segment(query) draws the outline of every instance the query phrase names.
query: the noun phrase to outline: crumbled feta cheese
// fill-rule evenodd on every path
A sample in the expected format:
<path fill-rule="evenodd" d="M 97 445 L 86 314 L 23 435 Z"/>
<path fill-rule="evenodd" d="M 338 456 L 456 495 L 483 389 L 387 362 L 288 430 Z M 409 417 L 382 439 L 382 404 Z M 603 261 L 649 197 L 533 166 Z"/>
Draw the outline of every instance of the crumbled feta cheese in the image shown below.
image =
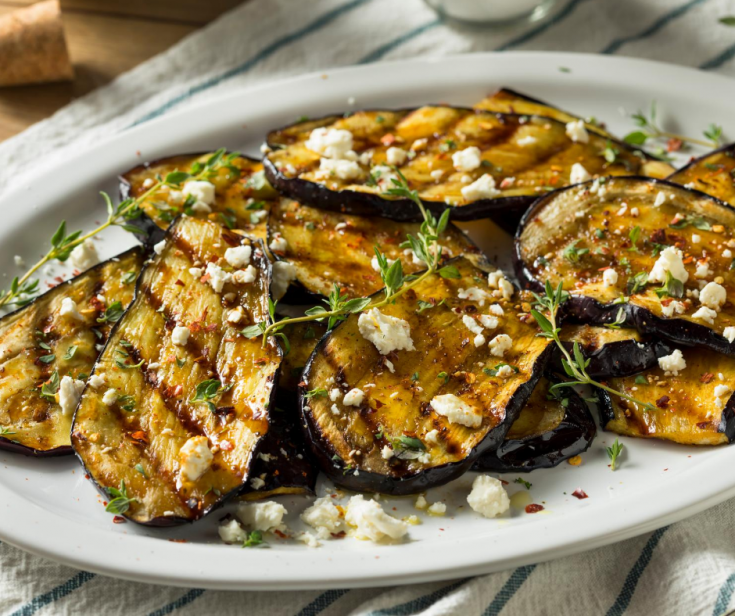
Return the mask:
<path fill-rule="evenodd" d="M 677 349 L 672 354 L 659 358 L 658 361 L 659 367 L 666 372 L 670 372 L 676 375 L 679 372 L 686 368 L 686 363 L 681 350 Z"/>
<path fill-rule="evenodd" d="M 232 279 L 234 283 L 239 284 L 248 284 L 254 282 L 257 276 L 257 272 L 256 268 L 252 265 L 248 265 L 245 270 L 238 270 L 232 274 Z M 274 274 L 275 272 L 277 263 L 281 263 L 276 261 L 273 265 Z M 275 280 L 275 274 L 274 277 Z"/>
<path fill-rule="evenodd" d="M 494 177 L 489 174 L 484 174 L 474 182 L 466 186 L 462 187 L 461 192 L 465 200 L 470 201 L 475 201 L 481 199 L 491 199 L 501 194 L 501 191 L 497 189 Z"/>
<path fill-rule="evenodd" d="M 380 190 L 384 191 L 395 186 L 391 183 L 393 179 L 398 180 L 399 178 L 397 174 L 390 167 L 383 165 L 377 165 L 371 168 L 371 175 L 377 180 Z"/>
<path fill-rule="evenodd" d="M 481 334 L 483 330 L 483 326 L 478 323 L 475 319 L 468 315 L 463 315 L 462 320 L 464 324 L 472 333 L 477 334 Z"/>
<path fill-rule="evenodd" d="M 699 244 L 701 241 L 701 236 L 697 234 L 693 234 L 691 237 L 691 239 L 692 243 L 697 244 Z"/>
<path fill-rule="evenodd" d="M 318 174 L 319 178 L 325 178 L 331 176 L 335 176 L 340 179 L 347 181 L 356 179 L 362 175 L 362 170 L 357 162 L 349 160 L 322 158 L 320 162 L 320 166 Z"/>
<path fill-rule="evenodd" d="M 522 147 L 536 143 L 537 141 L 536 137 L 530 135 L 526 135 L 516 140 L 517 145 Z"/>
<path fill-rule="evenodd" d="M 341 411 L 340 409 L 336 404 L 332 404 L 331 409 L 332 413 L 335 415 L 341 415 Z"/>
<path fill-rule="evenodd" d="M 344 406 L 352 406 L 359 407 L 362 403 L 364 399 L 365 395 L 363 391 L 357 388 L 354 388 L 348 392 L 344 395 L 343 402 Z"/>
<path fill-rule="evenodd" d="M 616 270 L 609 268 L 603 272 L 603 282 L 605 286 L 615 286 L 618 281 L 618 274 Z"/>
<path fill-rule="evenodd" d="M 282 523 L 283 517 L 287 512 L 284 506 L 279 503 L 272 501 L 265 502 L 245 503 L 239 503 L 236 515 L 244 525 L 252 530 L 257 530 L 262 532 L 266 532 L 276 528 Z"/>
<path fill-rule="evenodd" d="M 392 449 L 389 445 L 385 445 L 382 449 L 381 451 L 381 455 L 383 459 L 387 460 L 391 459 L 394 455 L 394 453 Z"/>
<path fill-rule="evenodd" d="M 61 305 L 59 313 L 60 316 L 67 316 L 74 319 L 82 321 L 84 320 L 84 316 L 79 312 L 76 302 L 69 297 L 63 299 Z"/>
<path fill-rule="evenodd" d="M 184 184 L 182 191 L 184 195 L 191 195 L 195 200 L 196 204 L 200 204 L 205 206 L 209 206 L 213 204 L 215 200 L 215 187 L 212 183 L 205 181 L 189 181 Z M 211 208 L 207 207 L 206 209 L 211 211 Z"/>
<path fill-rule="evenodd" d="M 696 266 L 695 277 L 700 279 L 704 279 L 710 276 L 712 272 L 709 267 L 709 262 L 705 261 L 698 261 Z"/>
<path fill-rule="evenodd" d="M 507 378 L 513 375 L 513 370 L 510 365 L 505 364 L 498 368 L 496 373 L 499 377 L 503 378 Z"/>
<path fill-rule="evenodd" d="M 504 279 L 499 280 L 499 290 L 493 293 L 494 297 L 500 295 L 505 299 L 511 299 L 515 290 L 513 286 L 508 280 L 503 278 Z"/>
<path fill-rule="evenodd" d="M 308 139 L 304 144 L 306 148 L 326 158 L 339 159 L 345 158 L 353 148 L 353 134 L 347 130 L 321 127 L 312 130 Z"/>
<path fill-rule="evenodd" d="M 342 398 L 342 393 L 339 388 L 334 388 L 329 391 L 329 397 L 332 402 L 336 402 L 341 396 Z"/>
<path fill-rule="evenodd" d="M 204 272 L 202 268 L 196 267 L 192 267 L 188 270 L 191 276 L 195 278 L 201 278 Z"/>
<path fill-rule="evenodd" d="M 700 292 L 699 300 L 703 305 L 716 311 L 720 310 L 727 300 L 727 296 L 725 288 L 720 284 L 713 282 L 709 282 Z"/>
<path fill-rule="evenodd" d="M 250 479 L 250 485 L 255 491 L 262 489 L 265 485 L 265 481 L 262 479 L 258 477 L 254 477 Z"/>
<path fill-rule="evenodd" d="M 695 318 L 704 320 L 710 324 L 714 324 L 714 322 L 717 316 L 717 312 L 705 306 L 701 306 L 697 311 L 693 313 L 692 317 Z"/>
<path fill-rule="evenodd" d="M 685 304 L 679 301 L 674 300 L 668 303 L 668 305 L 662 305 L 662 312 L 663 316 L 668 317 L 672 317 L 676 314 L 682 314 L 685 312 L 686 308 Z"/>
<path fill-rule="evenodd" d="M 566 124 L 566 135 L 574 142 L 588 143 L 589 139 L 589 135 L 585 127 L 583 120 L 576 120 L 578 121 L 573 121 Z"/>
<path fill-rule="evenodd" d="M 316 530 L 319 537 L 323 539 L 329 538 L 332 533 L 338 533 L 341 529 L 343 522 L 339 509 L 333 504 L 332 499 L 324 497 L 316 500 L 313 505 L 305 510 L 300 517 L 302 521 Z"/>
<path fill-rule="evenodd" d="M 104 374 L 94 374 L 89 377 L 88 382 L 89 386 L 96 390 L 103 386 L 106 382 L 106 378 Z"/>
<path fill-rule="evenodd" d="M 481 334 L 478 334 L 474 337 L 473 342 L 475 347 L 480 347 L 486 344 L 486 340 L 485 336 Z"/>
<path fill-rule="evenodd" d="M 489 347 L 492 355 L 499 357 L 503 357 L 506 351 L 512 347 L 512 341 L 511 337 L 506 334 L 501 334 L 490 340 Z"/>
<path fill-rule="evenodd" d="M 506 512 L 510 506 L 510 500 L 505 489 L 499 480 L 488 475 L 480 475 L 473 480 L 472 489 L 467 499 L 469 504 L 473 510 L 488 518 L 493 518 Z"/>
<path fill-rule="evenodd" d="M 227 317 L 227 321 L 232 324 L 236 324 L 242 321 L 245 315 L 242 307 L 238 306 L 228 312 Z"/>
<path fill-rule="evenodd" d="M 159 255 L 162 254 L 162 253 L 166 246 L 167 241 L 164 239 L 154 245 L 153 248 L 154 252 Z"/>
<path fill-rule="evenodd" d="M 269 245 L 270 249 L 275 252 L 284 252 L 288 249 L 288 244 L 285 238 L 284 239 L 280 233 L 275 233 Z"/>
<path fill-rule="evenodd" d="M 435 412 L 446 417 L 450 424 L 457 423 L 468 427 L 475 428 L 479 427 L 482 423 L 482 414 L 475 408 L 471 406 L 452 393 L 432 397 L 431 405 Z"/>
<path fill-rule="evenodd" d="M 188 327 L 184 326 L 175 326 L 172 332 L 171 339 L 172 337 L 172 343 L 178 346 L 185 346 L 188 342 L 190 335 L 190 331 Z"/>
<path fill-rule="evenodd" d="M 720 384 L 716 385 L 714 391 L 714 395 L 719 398 L 723 397 L 728 394 L 731 390 L 729 386 L 725 385 L 718 385 Z"/>
<path fill-rule="evenodd" d="M 377 256 L 373 256 L 371 262 L 371 266 L 374 271 L 379 272 L 380 272 L 380 267 L 379 262 Z M 386 258 L 386 261 L 389 267 L 396 261 L 393 259 Z M 409 251 L 413 254 L 414 254 L 413 251 Z"/>
<path fill-rule="evenodd" d="M 252 251 L 251 245 L 241 245 L 239 246 L 231 247 L 226 250 L 224 257 L 226 262 L 234 268 L 245 268 L 250 262 Z"/>
<path fill-rule="evenodd" d="M 444 170 L 439 169 L 431 171 L 430 176 L 436 181 L 440 180 L 441 178 L 444 174 Z"/>
<path fill-rule="evenodd" d="M 619 209 L 616 213 L 617 216 L 624 216 L 627 212 L 628 207 L 627 203 L 622 203 L 621 207 Z"/>
<path fill-rule="evenodd" d="M 14 257 L 14 261 L 15 265 L 19 267 L 24 267 L 25 263 L 24 259 L 20 256 L 19 255 L 15 255 Z"/>
<path fill-rule="evenodd" d="M 430 515 L 437 516 L 443 516 L 446 512 L 446 505 L 440 502 L 436 502 L 428 507 L 427 511 Z"/>
<path fill-rule="evenodd" d="M 497 317 L 493 316 L 485 315 L 479 315 L 478 319 L 482 326 L 488 329 L 492 330 L 496 329 L 499 325 L 499 321 Z"/>
<path fill-rule="evenodd" d="M 105 393 L 102 398 L 102 401 L 105 405 L 110 406 L 114 404 L 118 398 L 117 390 L 110 388 Z"/>
<path fill-rule="evenodd" d="M 382 355 L 386 355 L 394 350 L 406 350 L 411 351 L 415 349 L 411 336 L 410 326 L 407 321 L 381 313 L 377 308 L 373 308 L 361 314 L 358 320 L 358 327 L 361 334 L 364 338 L 373 343 Z"/>
<path fill-rule="evenodd" d="M 407 152 L 401 148 L 393 147 L 389 147 L 386 152 L 386 159 L 389 165 L 402 165 L 405 161 L 407 157 Z"/>
<path fill-rule="evenodd" d="M 250 220 L 252 224 L 259 224 L 268 216 L 268 212 L 265 210 L 257 210 L 259 211 L 254 211 L 250 213 Z"/>
<path fill-rule="evenodd" d="M 477 287 L 471 287 L 465 290 L 460 288 L 458 291 L 458 297 L 461 299 L 467 299 L 471 301 L 477 302 L 481 307 L 484 306 L 485 300 L 490 297 L 487 292 Z"/>
<path fill-rule="evenodd" d="M 181 448 L 179 456 L 181 465 L 181 476 L 183 480 L 193 482 L 198 480 L 210 467 L 213 460 L 213 455 L 209 447 L 207 437 L 203 436 L 196 436 L 188 439 Z"/>
<path fill-rule="evenodd" d="M 497 304 L 493 304 L 488 307 L 489 312 L 494 315 L 498 316 L 502 316 L 505 314 L 503 309 L 501 305 Z"/>
<path fill-rule="evenodd" d="M 481 166 L 481 152 L 479 148 L 473 146 L 456 152 L 452 156 L 452 160 L 455 170 L 462 172 L 470 172 Z"/>
<path fill-rule="evenodd" d="M 389 360 L 386 358 L 384 358 L 384 364 L 393 375 L 395 372 L 394 364 Z"/>
<path fill-rule="evenodd" d="M 378 541 L 386 537 L 398 539 L 404 536 L 408 531 L 408 524 L 389 515 L 383 510 L 379 503 L 374 500 L 365 500 L 362 495 L 356 495 L 350 499 L 345 516 L 347 523 L 355 528 L 355 533 L 358 538 L 365 538 Z"/>
<path fill-rule="evenodd" d="M 209 277 L 208 281 L 213 290 L 218 293 L 222 291 L 224 284 L 232 280 L 232 276 L 216 264 L 209 262 L 206 267 L 206 273 Z"/>
<path fill-rule="evenodd" d="M 666 200 L 666 196 L 663 192 L 659 191 L 655 199 L 654 204 L 655 207 L 659 207 L 664 204 Z"/>
<path fill-rule="evenodd" d="M 71 415 L 74 411 L 79 401 L 82 392 L 85 386 L 84 381 L 74 379 L 67 375 L 62 378 L 59 387 L 59 404 L 64 415 Z"/>
<path fill-rule="evenodd" d="M 592 177 L 589 173 L 584 166 L 579 163 L 574 163 L 571 168 L 570 173 L 570 184 L 576 184 L 588 181 L 592 179 Z"/>
<path fill-rule="evenodd" d="M 424 440 L 429 443 L 434 444 L 438 444 L 438 437 L 439 433 L 437 429 L 432 429 L 432 430 L 426 433 L 424 437 Z"/>
<path fill-rule="evenodd" d="M 74 248 L 70 254 L 69 261 L 73 267 L 81 271 L 87 270 L 100 262 L 100 258 L 95 245 L 88 239 Z"/>
<path fill-rule="evenodd" d="M 428 507 L 428 503 L 424 495 L 420 494 L 416 499 L 414 506 L 417 510 L 424 510 Z"/>
<path fill-rule="evenodd" d="M 731 343 L 735 342 L 735 327 L 731 326 L 725 328 L 723 332 L 723 336 Z"/>
<path fill-rule="evenodd" d="M 243 530 L 239 523 L 234 519 L 232 519 L 219 526 L 218 531 L 220 537 L 223 542 L 229 544 L 243 544 L 248 537 L 247 533 Z"/>
<path fill-rule="evenodd" d="M 722 257 L 728 259 L 732 258 L 733 254 L 731 250 L 729 249 L 725 249 L 722 254 Z"/>
<path fill-rule="evenodd" d="M 666 283 L 666 271 L 670 272 L 673 277 L 683 283 L 686 283 L 689 277 L 682 260 L 683 256 L 682 251 L 672 247 L 667 247 L 661 253 L 658 259 L 650 272 L 648 280 L 652 283 L 657 282 L 662 283 Z"/>

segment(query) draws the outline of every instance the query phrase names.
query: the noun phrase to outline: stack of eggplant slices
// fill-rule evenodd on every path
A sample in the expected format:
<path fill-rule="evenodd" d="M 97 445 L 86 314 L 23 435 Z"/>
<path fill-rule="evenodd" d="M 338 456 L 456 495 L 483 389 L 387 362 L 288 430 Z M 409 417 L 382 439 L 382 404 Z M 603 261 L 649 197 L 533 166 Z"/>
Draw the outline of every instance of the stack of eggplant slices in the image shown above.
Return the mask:
<path fill-rule="evenodd" d="M 676 171 L 666 162 L 608 134 L 604 127 L 510 90 L 501 90 L 472 108 L 433 106 L 402 110 L 358 111 L 299 122 L 267 134 L 262 161 L 223 151 L 172 157 L 138 166 L 120 177 L 127 228 L 138 235 L 141 245 L 101 264 L 90 241 L 76 246 L 69 257 L 80 273 L 0 319 L 0 449 L 38 457 L 75 454 L 116 520 L 166 527 L 196 520 L 237 499 L 236 515 L 221 520 L 219 534 L 228 543 L 258 545 L 268 532 L 317 545 L 319 540 L 348 534 L 377 541 L 401 539 L 418 519 L 390 516 L 372 494 L 416 495 L 415 507 L 442 516 L 447 506 L 427 503 L 425 492 L 471 471 L 478 472 L 466 497 L 472 510 L 492 519 L 510 508 L 504 483 L 487 473 L 521 472 L 579 461 L 597 431 L 587 403 L 595 401 L 602 429 L 620 435 L 700 445 L 729 444 L 735 437 L 735 210 L 735 146 L 722 147 Z M 515 278 L 497 269 L 452 221 L 488 218 L 515 235 Z M 314 494 L 319 471 L 330 479 L 345 499 L 318 498 L 300 516 L 314 531 L 296 533 L 283 525 L 284 505 L 268 498 L 284 494 Z"/>

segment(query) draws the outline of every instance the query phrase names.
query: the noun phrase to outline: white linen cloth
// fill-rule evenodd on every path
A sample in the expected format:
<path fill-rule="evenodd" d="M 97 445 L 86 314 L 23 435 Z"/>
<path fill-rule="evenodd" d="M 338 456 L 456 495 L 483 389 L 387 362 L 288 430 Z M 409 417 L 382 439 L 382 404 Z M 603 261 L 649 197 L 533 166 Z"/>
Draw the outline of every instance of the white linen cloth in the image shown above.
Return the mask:
<path fill-rule="evenodd" d="M 216 96 L 224 91 L 290 75 L 338 66 L 417 56 L 438 56 L 474 51 L 505 50 L 556 50 L 628 55 L 683 64 L 735 75 L 735 29 L 718 24 L 719 18 L 735 12 L 734 3 L 724 0 L 561 0 L 546 21 L 495 30 L 460 29 L 442 24 L 421 0 L 251 0 L 168 50 L 0 145 L 0 189 L 5 190 L 29 166 L 35 172 L 58 157 L 66 157 L 100 139 L 156 116 Z M 393 588 L 266 593 L 190 590 L 127 582 L 78 571 L 0 544 L 0 613 L 22 616 L 49 614 L 161 615 L 236 614 L 286 616 L 393 615 L 602 614 L 722 615 L 735 605 L 735 508 L 730 501 L 690 519 L 643 536 L 567 558 L 470 579 Z"/>

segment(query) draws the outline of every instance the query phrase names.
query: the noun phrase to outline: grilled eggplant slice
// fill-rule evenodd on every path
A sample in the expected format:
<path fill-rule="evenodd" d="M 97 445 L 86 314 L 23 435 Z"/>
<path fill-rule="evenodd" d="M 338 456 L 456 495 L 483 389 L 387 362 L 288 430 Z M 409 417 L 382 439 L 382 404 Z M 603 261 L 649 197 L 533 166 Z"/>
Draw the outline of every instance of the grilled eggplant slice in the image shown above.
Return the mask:
<path fill-rule="evenodd" d="M 538 100 L 508 88 L 503 88 L 474 105 L 475 109 L 494 112 L 528 115 L 535 115 L 551 118 L 560 122 L 567 123 L 581 120 L 583 119 L 558 108 L 546 102 Z M 668 163 L 650 157 L 642 163 L 640 174 L 649 177 L 661 179 L 667 178 L 674 172 L 674 168 Z M 617 141 L 615 137 L 605 130 L 604 125 L 589 119 L 583 121 L 587 132 L 595 133 L 609 139 Z"/>
<path fill-rule="evenodd" d="M 164 189 L 157 191 L 144 200 L 141 205 L 144 215 L 135 223 L 149 234 L 160 234 L 159 228 L 165 230 L 181 212 L 220 222 L 231 229 L 237 228 L 258 239 L 265 240 L 267 214 L 273 202 L 279 197 L 264 178 L 262 162 L 243 156 L 238 156 L 231 163 L 239 170 L 238 174 L 223 166 L 209 181 L 215 185 L 215 202 L 210 206 L 211 212 L 195 212 L 182 191 Z M 120 176 L 120 193 L 122 199 L 137 198 L 146 193 L 156 179 L 174 171 L 192 171 L 194 165 L 202 164 L 210 158 L 212 153 L 200 153 L 164 158 L 137 166 Z"/>
<path fill-rule="evenodd" d="M 511 426 L 504 440 L 496 450 L 484 455 L 475 463 L 473 470 L 500 472 L 527 472 L 540 468 L 551 468 L 566 460 L 587 450 L 596 434 L 595 423 L 584 400 L 571 388 L 562 389 L 557 397 L 549 393 L 549 386 L 557 379 L 544 377 L 540 380 L 518 418 Z"/>
<path fill-rule="evenodd" d="M 551 349 L 548 339 L 540 337 L 534 320 L 516 312 L 512 299 L 492 299 L 485 273 L 462 256 L 452 261 L 460 278 L 444 278 L 435 273 L 379 311 L 385 316 L 406 321 L 385 323 L 373 310 L 350 316 L 321 339 L 307 365 L 300 388 L 301 411 L 309 443 L 322 471 L 337 484 L 350 489 L 397 494 L 413 493 L 448 482 L 468 470 L 480 456 L 498 446 L 530 396 L 547 363 Z M 492 328 L 490 314 L 500 312 L 497 327 L 484 330 L 490 343 L 477 339 L 467 324 L 476 329 L 481 314 L 488 328 Z M 363 333 L 381 344 L 384 355 Z M 373 332 L 382 326 L 385 339 Z M 497 346 L 502 341 L 510 346 L 504 351 Z M 410 343 L 405 339 L 406 327 L 410 328 Z"/>
<path fill-rule="evenodd" d="M 694 159 L 687 165 L 667 178 L 671 181 L 703 192 L 735 206 L 735 183 L 732 176 L 735 171 L 735 144 L 728 144 L 704 156 Z"/>
<path fill-rule="evenodd" d="M 657 365 L 658 358 L 670 354 L 674 349 L 663 340 L 643 336 L 633 329 L 625 328 L 611 328 L 581 325 L 568 325 L 563 328 L 560 334 L 560 338 L 567 348 L 571 351 L 575 342 L 580 344 L 583 355 L 590 362 L 586 370 L 589 375 L 596 379 L 634 375 Z M 552 367 L 563 375 L 562 352 L 556 349 L 552 358 Z"/>
<path fill-rule="evenodd" d="M 454 219 L 469 220 L 502 214 L 504 220 L 525 210 L 535 198 L 549 190 L 569 184 L 572 165 L 580 162 L 592 176 L 640 173 L 643 160 L 630 146 L 588 133 L 567 135 L 565 123 L 545 117 L 493 113 L 441 106 L 429 106 L 413 110 L 391 111 L 364 111 L 301 122 L 270 133 L 266 141 L 273 150 L 264 160 L 266 175 L 273 186 L 288 197 L 318 208 L 362 215 L 378 215 L 400 221 L 422 220 L 420 210 L 411 200 L 384 195 L 396 173 L 387 165 L 396 164 L 427 207 L 437 213 L 449 208 Z M 322 158 L 308 146 L 327 154 L 351 158 L 356 160 Z M 335 129 L 350 132 L 321 134 L 311 132 L 317 129 Z M 327 145 L 329 138 L 344 137 L 339 143 Z"/>
<path fill-rule="evenodd" d="M 0 319 L 0 449 L 36 456 L 51 456 L 72 454 L 70 435 L 73 409 L 59 404 L 59 389 L 62 379 L 67 376 L 85 381 L 110 332 L 115 316 L 121 314 L 133 298 L 135 283 L 143 261 L 142 249 L 134 248 L 113 259 L 100 264 L 61 284 L 37 298 L 31 303 Z"/>
<path fill-rule="evenodd" d="M 730 443 L 735 439 L 735 395 L 731 387 L 735 379 L 735 359 L 714 353 L 704 348 L 683 348 L 683 354 L 687 366 L 677 374 L 666 373 L 658 366 L 639 375 L 613 379 L 608 384 L 617 390 L 626 392 L 642 402 L 654 405 L 654 410 L 646 409 L 609 394 L 602 390 L 597 390 L 601 420 L 604 429 L 621 435 L 660 439 L 691 445 L 714 445 Z"/>
<path fill-rule="evenodd" d="M 571 296 L 563 307 L 566 317 L 578 322 L 593 324 L 613 323 L 634 328 L 644 334 L 663 337 L 680 344 L 705 346 L 735 356 L 735 271 L 732 267 L 735 244 L 735 210 L 719 200 L 665 181 L 631 177 L 627 178 L 608 178 L 604 184 L 598 182 L 563 190 L 539 200 L 524 218 L 516 237 L 515 270 L 524 284 L 540 289 L 546 279 L 555 285 L 561 280 Z"/>
<path fill-rule="evenodd" d="M 281 354 L 277 344 L 271 340 L 264 347 L 259 339 L 247 339 L 237 333 L 243 326 L 268 320 L 269 263 L 260 242 L 234 234 L 219 223 L 183 216 L 166 233 L 166 244 L 141 273 L 134 301 L 116 326 L 92 373 L 106 379 L 107 387 L 85 389 L 75 415 L 72 431 L 72 445 L 93 481 L 107 494 L 117 488 L 133 500 L 124 514 L 135 522 L 151 525 L 172 525 L 199 519 L 229 497 L 260 486 L 250 473 L 254 460 L 268 434 Z M 244 247 L 251 248 L 250 264 L 245 269 Z M 234 272 L 231 263 L 236 255 L 240 260 Z M 237 248 L 237 255 L 226 252 Z"/>
<path fill-rule="evenodd" d="M 420 226 L 416 223 L 399 223 L 382 219 L 334 213 L 302 205 L 286 198 L 272 205 L 269 221 L 269 238 L 282 237 L 286 242 L 285 252 L 274 252 L 277 258 L 283 258 L 294 266 L 296 279 L 308 292 L 327 297 L 337 283 L 349 297 L 363 297 L 377 292 L 383 285 L 379 273 L 372 265 L 377 262 L 373 246 L 379 245 L 389 260 L 401 259 L 404 273 L 414 273 L 425 267 L 410 251 L 399 247 L 409 233 L 416 236 Z M 450 224 L 444 233 L 442 241 L 442 254 L 451 257 L 462 254 L 476 261 L 484 258 L 481 252 L 461 230 Z"/>

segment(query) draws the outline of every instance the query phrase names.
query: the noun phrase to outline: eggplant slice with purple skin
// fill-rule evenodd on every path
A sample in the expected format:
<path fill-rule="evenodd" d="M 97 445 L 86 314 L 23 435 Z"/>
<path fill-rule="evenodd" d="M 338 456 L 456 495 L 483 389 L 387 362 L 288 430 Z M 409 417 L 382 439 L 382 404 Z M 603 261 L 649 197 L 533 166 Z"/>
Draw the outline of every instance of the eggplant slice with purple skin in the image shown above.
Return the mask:
<path fill-rule="evenodd" d="M 302 205 L 290 199 L 282 199 L 271 206 L 268 229 L 271 252 L 277 258 L 292 264 L 295 280 L 308 292 L 314 295 L 329 296 L 336 283 L 348 297 L 363 297 L 377 292 L 384 286 L 377 267 L 374 247 L 378 245 L 389 260 L 401 259 L 404 273 L 412 275 L 426 266 L 414 256 L 413 251 L 402 246 L 408 234 L 416 236 L 420 228 L 419 223 L 400 223 L 376 217 L 356 216 L 326 211 Z M 442 256 L 450 258 L 461 254 L 478 263 L 485 258 L 464 232 L 450 223 L 441 238 Z"/>
<path fill-rule="evenodd" d="M 259 240 L 243 238 L 216 222 L 182 216 L 166 232 L 166 242 L 146 265 L 138 280 L 135 300 L 114 328 L 92 374 L 105 379 L 104 387 L 85 388 L 75 414 L 72 430 L 72 446 L 88 473 L 103 493 L 118 497 L 113 510 L 140 524 L 165 527 L 199 519 L 231 497 L 266 486 L 254 481 L 253 464 L 270 431 L 281 352 L 275 340 L 248 339 L 238 333 L 243 326 L 269 321 L 268 296 L 270 265 Z M 121 502 L 119 493 L 128 495 Z"/>
<path fill-rule="evenodd" d="M 667 178 L 668 180 L 703 192 L 735 206 L 735 183 L 732 176 L 735 171 L 735 144 L 728 144 L 701 157 L 694 159 L 684 167 L 678 170 Z"/>
<path fill-rule="evenodd" d="M 496 450 L 481 456 L 473 466 L 474 471 L 511 472 L 528 472 L 540 468 L 551 468 L 572 457 L 580 454 L 588 449 L 596 433 L 595 422 L 584 400 L 571 388 L 563 388 L 554 395 L 549 392 L 550 385 L 559 381 L 554 377 L 542 377 L 531 396 L 516 420 L 511 426 L 504 440 Z"/>
<path fill-rule="evenodd" d="M 391 166 L 396 165 L 427 207 L 437 214 L 449 208 L 453 219 L 469 220 L 496 216 L 506 227 L 540 195 L 569 183 L 572 166 L 579 162 L 590 176 L 641 173 L 647 157 L 627 144 L 589 133 L 581 126 L 568 134 L 565 123 L 545 117 L 495 113 L 447 106 L 427 106 L 409 110 L 362 111 L 301 122 L 270 133 L 266 140 L 272 150 L 264 160 L 266 175 L 273 186 L 286 196 L 317 208 L 361 215 L 376 215 L 400 221 L 419 221 L 423 218 L 418 207 L 407 198 L 385 195 L 396 175 Z"/>
<path fill-rule="evenodd" d="M 64 400 L 64 409 L 59 403 L 61 382 L 67 377 L 83 381 L 87 379 L 101 348 L 107 339 L 114 322 L 132 300 L 137 277 L 144 260 L 142 248 L 134 248 L 112 259 L 99 264 L 41 295 L 28 304 L 0 319 L 0 352 L 2 371 L 0 382 L 0 449 L 40 457 L 73 454 L 70 439 L 73 410 Z"/>
<path fill-rule="evenodd" d="M 540 290 L 548 279 L 553 287 L 562 281 L 570 297 L 561 307 L 566 321 L 600 325 L 609 324 L 634 328 L 641 333 L 689 346 L 705 346 L 724 354 L 735 355 L 735 270 L 733 266 L 735 211 L 731 206 L 705 194 L 665 181 L 646 178 L 611 178 L 561 190 L 539 200 L 525 216 L 516 236 L 515 266 L 518 277 L 525 286 Z"/>
<path fill-rule="evenodd" d="M 581 325 L 565 325 L 560 332 L 560 340 L 571 353 L 574 342 L 579 343 L 583 356 L 590 362 L 586 370 L 591 377 L 597 379 L 634 375 L 657 365 L 658 358 L 669 354 L 674 350 L 671 345 L 660 339 L 643 336 L 633 329 L 625 328 L 611 328 Z M 551 361 L 553 369 L 560 374 L 564 373 L 561 352 L 557 347 Z"/>
<path fill-rule="evenodd" d="M 371 310 L 349 316 L 320 340 L 307 364 L 300 387 L 300 408 L 309 444 L 321 470 L 337 484 L 351 490 L 409 495 L 452 480 L 468 470 L 483 454 L 498 447 L 530 397 L 547 364 L 553 343 L 537 335 L 539 330 L 531 315 L 518 313 L 515 307 L 519 297 L 503 298 L 500 291 L 489 287 L 486 273 L 461 256 L 449 262 L 457 271 L 458 278 L 431 275 L 379 311 L 385 318 Z M 382 354 L 371 340 L 377 340 L 386 354 Z"/>
<path fill-rule="evenodd" d="M 705 348 L 685 348 L 681 350 L 687 366 L 677 373 L 665 372 L 659 365 L 638 375 L 611 379 L 607 384 L 634 397 L 642 402 L 651 404 L 654 408 L 644 408 L 597 389 L 598 405 L 603 429 L 625 436 L 661 439 L 689 445 L 715 445 L 731 443 L 735 438 L 735 393 L 732 388 L 735 378 L 735 358 L 713 353 Z"/>

